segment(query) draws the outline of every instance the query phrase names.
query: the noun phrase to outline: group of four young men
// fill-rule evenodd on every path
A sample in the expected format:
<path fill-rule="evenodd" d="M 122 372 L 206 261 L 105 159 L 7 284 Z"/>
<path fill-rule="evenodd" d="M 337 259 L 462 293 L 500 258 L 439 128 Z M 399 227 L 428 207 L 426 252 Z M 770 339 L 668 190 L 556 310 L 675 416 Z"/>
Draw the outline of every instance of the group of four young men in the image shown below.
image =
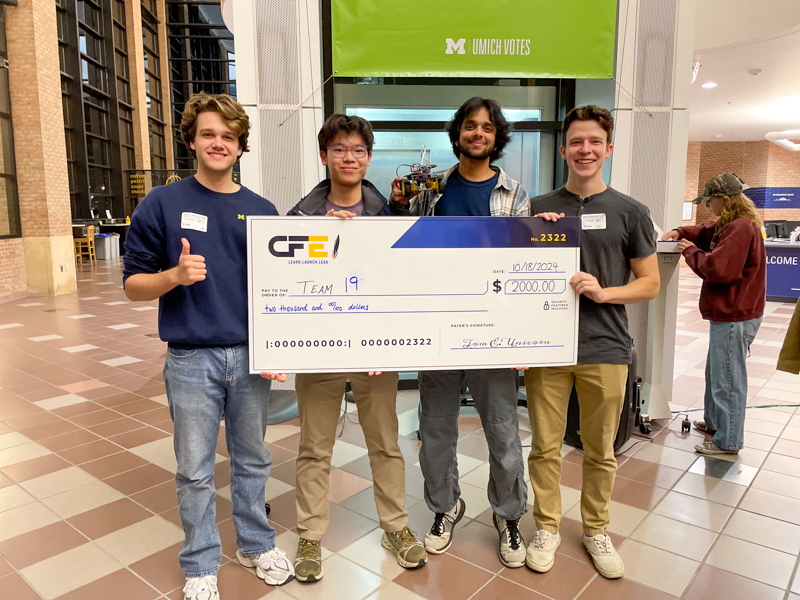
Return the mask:
<path fill-rule="evenodd" d="M 297 528 L 300 538 L 294 564 L 275 545 L 275 534 L 264 511 L 264 490 L 272 460 L 264 442 L 271 380 L 285 381 L 285 374 L 250 375 L 248 360 L 246 229 L 242 215 L 277 215 L 273 204 L 231 180 L 233 165 L 247 148 L 248 120 L 241 106 L 227 96 L 199 94 L 188 101 L 180 127 L 184 141 L 198 159 L 197 175 L 164 187 L 155 188 L 135 210 L 127 240 L 124 274 L 125 291 L 130 300 L 159 300 L 159 333 L 168 346 L 164 376 L 175 433 L 177 495 L 185 539 L 179 557 L 186 579 L 185 600 L 219 599 L 216 576 L 222 553 L 215 517 L 214 459 L 220 421 L 223 417 L 231 467 L 231 493 L 239 562 L 270 584 L 279 585 L 293 578 L 313 582 L 324 576 L 320 542 L 329 522 L 328 486 L 335 435 L 346 380 L 351 382 L 370 461 L 383 544 L 405 568 L 423 567 L 428 555 L 447 552 L 466 507 L 458 483 L 457 450 L 461 384 L 459 371 L 420 372 L 420 465 L 425 479 L 424 497 L 435 518 L 423 544 L 411 532 L 405 504 L 404 460 L 399 447 L 396 407 L 397 372 L 304 374 L 296 377 L 301 436 L 297 461 Z M 613 446 L 624 398 L 632 345 L 623 304 L 653 299 L 659 288 L 654 229 L 645 206 L 605 185 L 601 176 L 603 161 L 611 155 L 612 116 L 597 106 L 577 107 L 564 118 L 561 153 L 569 168 L 569 180 L 563 188 L 531 200 L 523 187 L 494 164 L 510 141 L 511 127 L 495 100 L 472 98 L 457 110 L 447 128 L 458 163 L 444 174 L 443 190 L 404 198 L 395 179 L 388 202 L 365 178 L 372 154 L 373 134 L 367 120 L 335 114 L 326 120 L 319 134 L 320 158 L 331 174 L 292 209 L 289 215 L 323 215 L 347 218 L 383 215 L 536 216 L 549 220 L 593 214 L 581 236 L 581 270 L 569 282 L 580 298 L 578 365 L 526 369 L 525 377 L 532 434 L 529 467 L 537 531 L 526 549 L 518 524 L 526 510 L 527 490 L 517 417 L 516 369 L 466 370 L 466 381 L 479 412 L 489 451 L 490 472 L 487 490 L 499 536 L 498 555 L 503 565 L 545 572 L 552 568 L 559 543 L 561 447 L 572 385 L 579 395 L 584 452 L 581 509 L 585 545 L 601 575 L 621 578 L 625 569 L 606 532 L 616 467 Z"/>

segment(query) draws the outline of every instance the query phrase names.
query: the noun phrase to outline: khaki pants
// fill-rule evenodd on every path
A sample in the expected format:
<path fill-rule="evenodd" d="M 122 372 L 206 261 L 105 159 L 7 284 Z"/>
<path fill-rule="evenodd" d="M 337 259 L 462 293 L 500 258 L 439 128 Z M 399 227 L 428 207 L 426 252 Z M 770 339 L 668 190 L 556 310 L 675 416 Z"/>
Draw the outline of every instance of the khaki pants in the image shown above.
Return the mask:
<path fill-rule="evenodd" d="M 561 367 L 531 368 L 526 373 L 525 378 L 532 435 L 532 447 L 529 457 L 530 480 L 535 495 L 534 516 L 537 526 L 552 533 L 558 532 L 562 512 L 560 488 L 561 472 L 561 445 L 565 434 L 569 399 L 574 384 L 578 395 L 580 410 L 580 432 L 584 448 L 581 510 L 584 532 L 592 536 L 606 532 L 609 522 L 609 507 L 617 466 L 613 448 L 624 400 L 629 365 L 605 364 L 579 364 L 574 366 Z"/>
<path fill-rule="evenodd" d="M 405 481 L 404 460 L 398 444 L 398 423 L 396 411 L 398 373 L 386 372 L 378 376 L 370 376 L 366 373 L 297 374 L 296 384 L 301 432 L 296 478 L 297 531 L 302 538 L 319 541 L 327 529 L 330 516 L 328 496 L 332 454 L 346 381 L 350 380 L 358 411 L 358 417 L 365 436 L 373 479 L 374 494 L 381 528 L 389 532 L 399 531 L 409 524 L 408 514 L 405 508 Z"/>

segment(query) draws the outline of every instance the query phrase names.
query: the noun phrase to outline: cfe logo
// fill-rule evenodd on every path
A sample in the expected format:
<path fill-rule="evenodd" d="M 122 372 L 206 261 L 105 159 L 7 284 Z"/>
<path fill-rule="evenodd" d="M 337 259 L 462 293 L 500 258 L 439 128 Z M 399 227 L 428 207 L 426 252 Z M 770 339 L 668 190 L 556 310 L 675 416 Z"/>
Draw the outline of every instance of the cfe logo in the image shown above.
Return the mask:
<path fill-rule="evenodd" d="M 330 254 L 325 250 L 326 244 L 329 240 L 328 236 L 275 236 L 270 241 L 268 247 L 269 251 L 273 256 L 283 258 L 294 258 L 297 251 L 301 251 L 307 248 L 308 258 L 327 258 Z M 338 256 L 339 242 L 339 236 L 337 236 L 333 246 L 332 258 L 334 259 Z"/>
<path fill-rule="evenodd" d="M 449 55 L 456 53 L 457 54 L 463 55 L 466 53 L 465 49 L 466 39 L 462 38 L 457 40 L 454 40 L 450 38 L 446 38 L 446 49 L 445 53 Z"/>

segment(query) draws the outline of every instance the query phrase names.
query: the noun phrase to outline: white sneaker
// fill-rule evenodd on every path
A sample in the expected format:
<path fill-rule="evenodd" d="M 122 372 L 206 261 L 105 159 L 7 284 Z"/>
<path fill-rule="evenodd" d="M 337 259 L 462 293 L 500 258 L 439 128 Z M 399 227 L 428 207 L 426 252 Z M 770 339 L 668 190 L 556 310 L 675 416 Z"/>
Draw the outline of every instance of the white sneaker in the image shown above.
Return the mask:
<path fill-rule="evenodd" d="M 498 555 L 502 564 L 507 567 L 512 568 L 517 568 L 522 567 L 525 562 L 526 553 L 524 541 L 518 529 L 518 520 L 506 520 L 499 517 L 493 513 L 493 523 L 500 536 L 499 540 Z"/>
<path fill-rule="evenodd" d="M 561 538 L 560 533 L 551 533 L 543 529 L 540 529 L 535 532 L 533 540 L 527 548 L 526 557 L 525 561 L 528 567 L 535 571 L 543 573 L 548 571 L 553 567 L 555 558 L 556 551 L 561 543 Z"/>
<path fill-rule="evenodd" d="M 584 534 L 582 537 L 584 545 L 591 556 L 595 566 L 599 573 L 603 576 L 610 579 L 619 578 L 624 575 L 624 563 L 614 547 L 610 538 L 607 534 L 601 534 L 591 537 Z"/>
<path fill-rule="evenodd" d="M 211 575 L 205 577 L 187 578 L 183 590 L 184 596 L 184 600 L 220 600 L 217 585 L 217 576 Z"/>
<path fill-rule="evenodd" d="M 255 567 L 257 576 L 265 581 L 267 584 L 275 586 L 284 584 L 291 580 L 295 575 L 293 565 L 284 552 L 276 547 L 269 552 L 260 555 L 254 558 L 247 557 L 237 549 L 236 555 L 237 559 L 241 565 L 251 568 Z"/>
<path fill-rule="evenodd" d="M 453 532 L 456 525 L 463 517 L 466 509 L 465 503 L 463 499 L 459 498 L 455 505 L 445 513 L 436 513 L 434 522 L 430 531 L 426 534 L 425 541 L 425 551 L 435 554 L 441 554 L 447 551 L 453 540 Z"/>

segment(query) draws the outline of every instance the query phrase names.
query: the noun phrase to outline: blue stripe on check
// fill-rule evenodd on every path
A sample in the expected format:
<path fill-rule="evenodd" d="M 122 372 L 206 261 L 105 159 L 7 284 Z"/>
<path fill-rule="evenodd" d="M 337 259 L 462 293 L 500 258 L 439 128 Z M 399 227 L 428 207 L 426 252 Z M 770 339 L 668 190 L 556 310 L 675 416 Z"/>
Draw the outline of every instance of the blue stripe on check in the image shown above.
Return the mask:
<path fill-rule="evenodd" d="M 542 218 L 528 217 L 420 217 L 391 248 L 506 248 L 525 247 L 574 248 L 579 246 L 580 220 L 575 218 L 566 218 L 554 223 L 545 222 Z M 554 234 L 566 234 L 566 241 L 552 241 Z M 539 241 L 543 233 L 546 240 Z M 547 235 L 552 236 L 548 242 Z"/>

